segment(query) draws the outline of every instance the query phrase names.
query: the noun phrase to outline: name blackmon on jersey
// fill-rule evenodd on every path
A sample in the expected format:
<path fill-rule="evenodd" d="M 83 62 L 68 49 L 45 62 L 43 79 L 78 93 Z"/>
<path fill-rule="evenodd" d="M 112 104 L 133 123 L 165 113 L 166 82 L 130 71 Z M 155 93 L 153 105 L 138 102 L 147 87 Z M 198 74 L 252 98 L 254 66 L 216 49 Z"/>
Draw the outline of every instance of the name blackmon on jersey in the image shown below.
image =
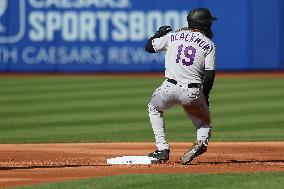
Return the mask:
<path fill-rule="evenodd" d="M 199 46 L 200 47 L 205 51 L 209 51 L 212 47 L 213 48 L 211 44 L 207 43 L 206 40 L 202 40 L 202 39 L 197 37 L 197 36 L 193 34 L 195 33 L 187 33 L 183 32 L 181 33 L 171 34 L 170 37 L 170 42 L 173 42 L 177 40 L 183 40 L 188 42 L 192 42 Z"/>

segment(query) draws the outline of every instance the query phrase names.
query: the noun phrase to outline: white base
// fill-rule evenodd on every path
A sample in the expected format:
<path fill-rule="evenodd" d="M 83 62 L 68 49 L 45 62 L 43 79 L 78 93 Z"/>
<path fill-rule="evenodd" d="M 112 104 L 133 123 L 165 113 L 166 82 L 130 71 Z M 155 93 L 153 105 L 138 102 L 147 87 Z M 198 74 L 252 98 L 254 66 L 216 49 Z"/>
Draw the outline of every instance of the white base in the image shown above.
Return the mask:
<path fill-rule="evenodd" d="M 159 162 L 158 159 L 146 156 L 121 156 L 123 157 L 118 157 L 107 159 L 107 164 L 112 165 L 123 165 L 140 164 L 144 165 L 151 164 L 155 164 Z"/>

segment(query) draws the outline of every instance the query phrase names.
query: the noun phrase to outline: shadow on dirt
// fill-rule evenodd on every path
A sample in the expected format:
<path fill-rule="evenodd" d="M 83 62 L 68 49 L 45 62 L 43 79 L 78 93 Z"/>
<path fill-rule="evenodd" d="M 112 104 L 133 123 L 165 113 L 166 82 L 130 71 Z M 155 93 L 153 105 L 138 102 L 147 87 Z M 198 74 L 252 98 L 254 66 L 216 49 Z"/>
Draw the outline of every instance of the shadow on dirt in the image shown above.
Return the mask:
<path fill-rule="evenodd" d="M 225 161 L 221 161 L 205 162 L 207 161 L 198 162 L 191 165 L 204 164 L 214 164 L 212 165 L 219 164 L 240 164 L 255 163 L 284 163 L 284 160 L 229 160 Z"/>
<path fill-rule="evenodd" d="M 92 165 L 57 165 L 43 166 L 45 165 L 41 166 L 36 165 L 34 166 L 26 166 L 24 167 L 20 166 L 16 167 L 18 166 L 4 167 L 0 167 L 0 170 L 22 170 L 37 169 L 41 169 L 48 168 L 46 169 L 59 168 L 68 168 L 85 167 L 91 167 L 106 166 L 106 167 L 111 165 L 103 164 L 96 164 Z"/>

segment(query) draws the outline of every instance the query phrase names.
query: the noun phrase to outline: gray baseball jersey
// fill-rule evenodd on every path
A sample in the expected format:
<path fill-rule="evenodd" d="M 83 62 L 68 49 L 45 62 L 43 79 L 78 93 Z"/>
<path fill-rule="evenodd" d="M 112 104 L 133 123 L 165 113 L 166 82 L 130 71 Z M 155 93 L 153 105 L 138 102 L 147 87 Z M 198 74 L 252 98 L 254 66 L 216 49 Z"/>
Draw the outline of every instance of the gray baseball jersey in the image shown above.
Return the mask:
<path fill-rule="evenodd" d="M 183 30 L 179 32 L 172 32 L 162 37 L 153 39 L 152 42 L 153 47 L 156 52 L 161 51 L 166 51 L 165 60 L 165 77 L 176 80 L 183 83 L 202 83 L 204 75 L 204 70 L 215 70 L 215 46 L 213 42 L 203 34 L 199 32 L 195 32 L 188 30 Z"/>

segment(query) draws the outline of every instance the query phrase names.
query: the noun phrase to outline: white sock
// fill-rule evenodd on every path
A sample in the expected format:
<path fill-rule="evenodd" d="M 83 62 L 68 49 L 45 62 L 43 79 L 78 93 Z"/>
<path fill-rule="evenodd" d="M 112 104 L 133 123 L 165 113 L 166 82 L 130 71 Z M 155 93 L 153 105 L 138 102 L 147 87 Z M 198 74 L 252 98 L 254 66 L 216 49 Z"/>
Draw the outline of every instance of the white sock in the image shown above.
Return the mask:
<path fill-rule="evenodd" d="M 208 143 L 211 136 L 211 125 L 205 124 L 207 125 L 203 125 L 198 129 L 197 130 L 197 140 L 199 140 L 203 141 L 206 146 L 208 146 Z"/>

